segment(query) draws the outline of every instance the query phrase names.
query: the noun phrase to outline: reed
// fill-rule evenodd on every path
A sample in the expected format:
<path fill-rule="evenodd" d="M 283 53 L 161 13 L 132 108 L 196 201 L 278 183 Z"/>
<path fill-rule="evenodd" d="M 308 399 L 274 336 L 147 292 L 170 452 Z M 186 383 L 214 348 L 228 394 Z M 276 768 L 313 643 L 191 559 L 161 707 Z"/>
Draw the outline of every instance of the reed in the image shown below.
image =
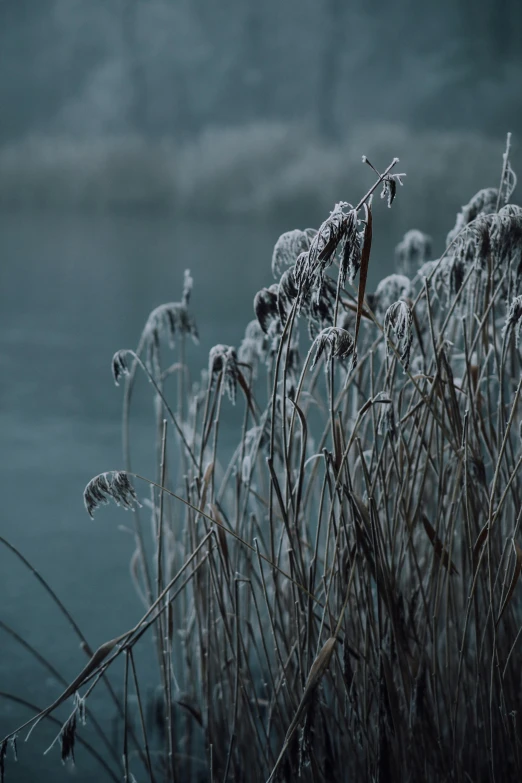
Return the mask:
<path fill-rule="evenodd" d="M 522 606 L 520 599 L 522 493 L 521 334 L 522 209 L 510 203 L 516 179 L 509 162 L 509 136 L 499 187 L 479 192 L 458 216 L 442 256 L 432 259 L 430 238 L 411 230 L 397 248 L 398 273 L 383 280 L 373 293 L 365 291 L 374 228 L 373 195 L 380 188 L 390 207 L 404 175 L 396 173 L 396 158 L 381 174 L 371 165 L 372 184 L 356 205 L 340 201 L 318 229 L 291 230 L 276 241 L 272 262 L 274 281 L 255 295 L 254 312 L 240 347 L 216 344 L 197 383 L 191 384 L 186 366 L 187 338 L 197 339 L 196 322 L 190 308 L 191 277 L 187 272 L 181 301 L 160 307 L 151 314 L 135 351 L 117 351 L 113 361 L 114 379 L 123 385 L 123 470 L 104 472 L 87 483 L 84 502 L 91 517 L 100 504 L 112 500 L 132 511 L 136 544 L 130 572 L 146 608 L 135 626 L 90 654 L 85 668 L 54 703 L 26 722 L 32 728 L 67 701 L 72 710 L 59 735 L 63 759 L 71 755 L 93 688 L 109 680 L 113 661 L 124 659 L 124 694 L 121 700 L 122 747 L 95 747 L 113 779 L 161 781 L 456 781 L 515 780 L 522 772 L 522 725 L 519 719 Z M 157 474 L 147 478 L 132 472 L 129 414 L 138 372 L 150 379 L 156 414 Z M 135 656 L 136 645 L 148 645 L 157 660 L 160 686 L 148 705 Z M 242 411 L 231 459 L 221 442 L 223 410 L 233 404 Z M 0 755 L 2 780 L 8 744 L 25 725 L 2 740 Z M 154 553 L 145 543 L 150 528 Z"/>

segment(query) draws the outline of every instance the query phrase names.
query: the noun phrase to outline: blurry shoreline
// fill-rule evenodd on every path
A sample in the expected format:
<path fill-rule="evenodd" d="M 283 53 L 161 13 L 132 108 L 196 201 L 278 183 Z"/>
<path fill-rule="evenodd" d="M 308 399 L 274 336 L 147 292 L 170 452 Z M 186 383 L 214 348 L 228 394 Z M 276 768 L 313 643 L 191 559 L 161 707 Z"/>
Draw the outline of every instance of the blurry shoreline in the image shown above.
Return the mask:
<path fill-rule="evenodd" d="M 495 187 L 499 181 L 505 138 L 491 139 L 474 132 L 418 132 L 397 124 L 371 124 L 352 128 L 341 143 L 332 146 L 300 127 L 277 122 L 262 122 L 234 128 L 209 129 L 192 141 L 180 143 L 170 137 L 152 139 L 133 134 L 92 137 L 31 135 L 0 148 L 0 210 L 41 209 L 105 212 L 159 211 L 193 219 L 248 219 L 310 221 L 324 218 L 336 201 L 356 198 L 365 193 L 374 175 L 360 160 L 364 153 L 380 171 L 397 155 L 400 159 L 397 170 L 408 174 L 393 210 L 393 225 L 403 230 L 415 227 L 436 233 L 440 224 L 446 231 L 456 211 L 485 183 Z M 516 170 L 520 157 L 515 128 L 513 161 Z"/>

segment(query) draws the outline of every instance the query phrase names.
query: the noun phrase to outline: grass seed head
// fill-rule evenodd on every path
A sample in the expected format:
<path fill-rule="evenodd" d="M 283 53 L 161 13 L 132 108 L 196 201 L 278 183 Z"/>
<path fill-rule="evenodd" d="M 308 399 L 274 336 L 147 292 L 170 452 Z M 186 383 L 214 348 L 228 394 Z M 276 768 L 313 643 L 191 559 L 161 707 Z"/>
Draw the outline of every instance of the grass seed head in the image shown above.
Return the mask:
<path fill-rule="evenodd" d="M 127 472 L 123 471 L 110 471 L 98 475 L 92 479 L 87 485 L 84 491 L 84 503 L 87 511 L 92 518 L 96 509 L 101 505 L 106 505 L 112 499 L 119 505 L 128 510 L 140 505 L 134 488 L 130 482 Z"/>
<path fill-rule="evenodd" d="M 226 391 L 231 403 L 235 405 L 236 397 L 237 384 L 239 376 L 239 370 L 237 362 L 237 355 L 234 347 L 221 344 L 218 344 L 211 349 L 209 353 L 209 366 L 208 370 L 212 383 L 223 372 L 222 394 Z"/>
<path fill-rule="evenodd" d="M 294 265 L 299 255 L 309 249 L 310 243 L 310 238 L 306 232 L 295 228 L 294 230 L 283 233 L 277 241 L 274 247 L 271 266 L 274 277 L 278 280 L 286 267 Z"/>

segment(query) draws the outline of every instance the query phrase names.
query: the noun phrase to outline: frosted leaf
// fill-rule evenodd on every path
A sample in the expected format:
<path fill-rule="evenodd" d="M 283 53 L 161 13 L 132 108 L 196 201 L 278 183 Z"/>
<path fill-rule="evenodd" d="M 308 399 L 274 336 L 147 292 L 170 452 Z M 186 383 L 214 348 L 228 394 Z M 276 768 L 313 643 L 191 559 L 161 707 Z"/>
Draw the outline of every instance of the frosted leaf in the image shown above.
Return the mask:
<path fill-rule="evenodd" d="M 388 208 L 391 208 L 396 196 L 397 185 L 403 186 L 402 177 L 407 176 L 403 173 L 399 174 L 391 174 L 386 176 L 383 180 L 383 188 L 381 194 L 382 199 L 386 198 Z"/>

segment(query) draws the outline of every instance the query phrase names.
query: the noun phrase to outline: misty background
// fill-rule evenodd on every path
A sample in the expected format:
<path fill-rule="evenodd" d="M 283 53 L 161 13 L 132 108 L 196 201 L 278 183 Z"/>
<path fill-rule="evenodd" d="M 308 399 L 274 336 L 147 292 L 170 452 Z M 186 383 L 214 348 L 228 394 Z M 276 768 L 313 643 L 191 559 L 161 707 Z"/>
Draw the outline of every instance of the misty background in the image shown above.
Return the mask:
<path fill-rule="evenodd" d="M 82 505 L 82 490 L 92 475 L 121 466 L 120 432 L 121 390 L 113 386 L 110 361 L 116 349 L 135 347 L 149 311 L 161 303 L 180 299 L 184 269 L 190 267 L 194 278 L 192 305 L 201 336 L 200 347 L 189 346 L 188 361 L 195 373 L 207 363 L 208 349 L 217 342 L 238 345 L 251 317 L 254 292 L 271 283 L 270 262 L 273 245 L 281 231 L 319 225 L 339 199 L 356 203 L 374 182 L 374 173 L 360 161 L 364 153 L 380 171 L 397 155 L 407 177 L 391 210 L 377 200 L 369 288 L 394 270 L 394 248 L 406 230 L 415 227 L 432 235 L 435 255 L 441 252 L 458 210 L 479 188 L 498 185 L 507 130 L 513 132 L 513 167 L 521 172 L 522 3 L 518 0 L 442 0 L 438 2 L 329 0 L 0 0 L 0 491 L 2 499 L 0 534 L 29 558 L 65 602 L 94 647 L 133 626 L 142 611 L 127 573 L 133 546 L 130 515 L 112 507 L 102 508 L 91 522 Z M 29 573 L 4 546 L 0 546 L 0 690 L 43 707 L 63 689 L 6 630 L 5 624 L 25 638 L 70 681 L 86 662 L 75 637 Z M 58 729 L 41 723 L 28 744 L 20 743 L 17 767 L 7 754 L 6 781 L 55 781 L 70 779 L 56 748 L 42 756 Z M 137 389 L 132 432 L 136 470 L 154 475 L 154 414 L 148 383 Z M 29 717 L 32 711 L 0 695 L 0 737 Z M 117 731 L 113 709 L 99 688 L 90 699 L 110 737 Z M 96 764 L 78 747 L 75 781 L 97 780 Z M 153 666 L 143 659 L 143 677 L 154 688 Z"/>

